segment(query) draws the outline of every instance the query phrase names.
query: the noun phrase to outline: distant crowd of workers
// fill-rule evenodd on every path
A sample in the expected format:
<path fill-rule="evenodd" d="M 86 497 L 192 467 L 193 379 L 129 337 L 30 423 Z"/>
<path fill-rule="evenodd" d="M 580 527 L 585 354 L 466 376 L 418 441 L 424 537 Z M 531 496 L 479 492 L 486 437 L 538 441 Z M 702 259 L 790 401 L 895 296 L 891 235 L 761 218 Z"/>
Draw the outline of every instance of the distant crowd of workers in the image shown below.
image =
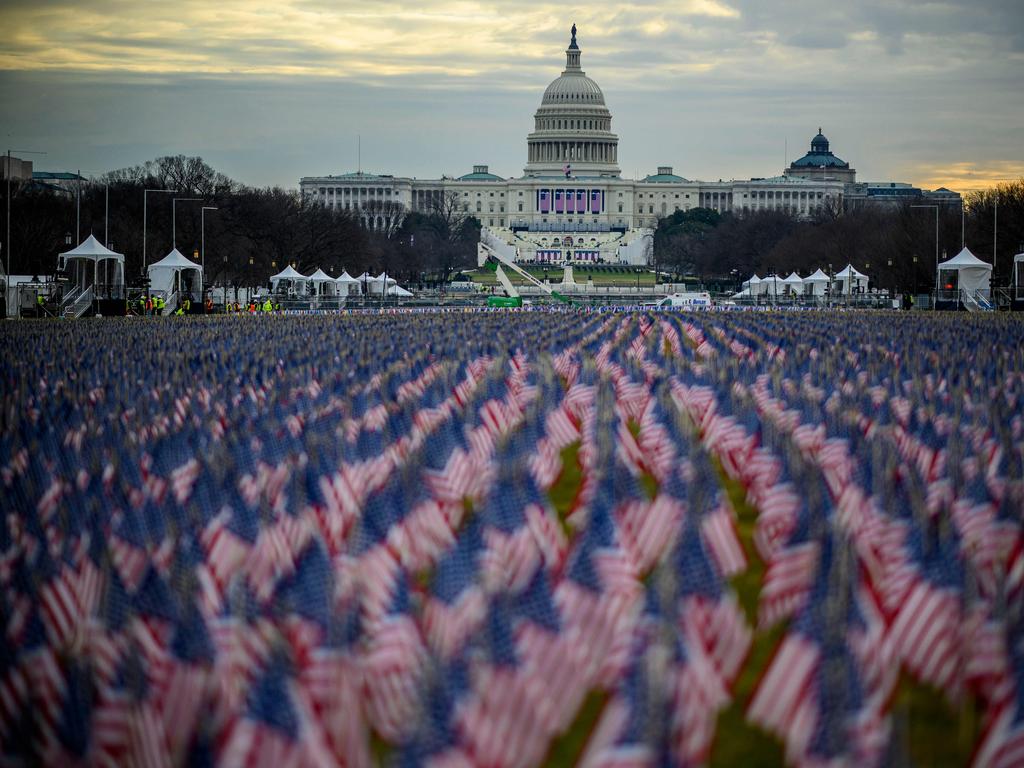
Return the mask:
<path fill-rule="evenodd" d="M 280 312 L 282 308 L 280 302 L 274 302 L 269 297 L 261 302 L 257 299 L 250 299 L 247 304 L 242 304 L 237 301 L 224 303 L 224 312 L 228 314 L 236 313 L 241 314 L 246 312 L 250 314 Z M 144 295 L 138 297 L 137 306 L 137 313 L 144 316 L 153 315 L 163 315 L 166 308 L 166 300 L 160 295 Z M 187 297 L 181 300 L 177 308 L 172 314 L 178 316 L 192 313 L 192 300 Z M 215 311 L 213 300 L 207 296 L 203 304 L 204 313 L 211 314 Z"/>

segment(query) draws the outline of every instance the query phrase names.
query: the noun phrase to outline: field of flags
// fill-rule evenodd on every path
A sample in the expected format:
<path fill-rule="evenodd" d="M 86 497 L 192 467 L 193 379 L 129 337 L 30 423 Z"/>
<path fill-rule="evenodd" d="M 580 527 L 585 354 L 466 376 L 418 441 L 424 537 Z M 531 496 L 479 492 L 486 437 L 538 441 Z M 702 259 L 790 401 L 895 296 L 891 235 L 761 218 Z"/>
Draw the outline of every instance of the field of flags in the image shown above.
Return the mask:
<path fill-rule="evenodd" d="M 726 313 L 526 311 L 374 315 L 13 322 L 0 325 L 0 765 L 109 766 L 534 766 L 791 765 L 795 766 L 1024 765 L 1024 322 L 1003 316 L 876 313 Z"/>

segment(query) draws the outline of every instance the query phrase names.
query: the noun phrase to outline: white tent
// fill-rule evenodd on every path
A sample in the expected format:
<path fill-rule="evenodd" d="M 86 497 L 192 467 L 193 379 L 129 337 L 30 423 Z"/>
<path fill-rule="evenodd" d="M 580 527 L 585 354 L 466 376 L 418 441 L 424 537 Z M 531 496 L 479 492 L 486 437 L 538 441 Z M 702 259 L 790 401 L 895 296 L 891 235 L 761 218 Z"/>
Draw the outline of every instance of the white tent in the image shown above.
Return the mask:
<path fill-rule="evenodd" d="M 835 275 L 836 288 L 835 292 L 840 295 L 851 293 L 866 292 L 868 285 L 868 277 L 854 268 L 852 264 L 848 264 L 845 268 Z"/>
<path fill-rule="evenodd" d="M 748 295 L 755 296 L 763 292 L 760 283 L 761 285 L 762 280 L 755 272 L 752 277 L 742 283 L 742 287 L 748 290 Z"/>
<path fill-rule="evenodd" d="M 324 296 L 335 296 L 338 292 L 338 284 L 336 280 L 325 273 L 322 269 L 318 268 L 313 274 L 308 277 L 309 282 L 312 286 L 314 294 Z"/>
<path fill-rule="evenodd" d="M 805 294 L 811 296 L 824 296 L 826 288 L 831 281 L 829 277 L 819 268 L 811 275 L 803 279 L 803 283 Z"/>
<path fill-rule="evenodd" d="M 181 298 L 190 298 L 194 301 L 199 301 L 202 297 L 202 289 L 203 271 L 200 265 L 188 259 L 175 248 L 169 254 L 159 261 L 150 265 L 147 270 L 150 283 L 150 290 L 154 292 L 161 292 L 167 297 L 171 297 L 175 293 L 181 293 Z M 168 302 L 169 311 L 172 302 Z"/>
<path fill-rule="evenodd" d="M 383 272 L 375 277 L 369 276 L 367 281 L 368 292 L 375 294 L 383 294 L 385 283 L 389 286 L 396 285 L 397 281 Z"/>
<path fill-rule="evenodd" d="M 1024 263 L 1024 253 L 1019 253 L 1014 256 L 1013 263 L 1012 288 L 1014 292 L 1013 294 L 1014 298 L 1024 293 L 1024 287 L 1021 283 L 1021 276 L 1024 275 L 1024 269 L 1021 268 Z"/>
<path fill-rule="evenodd" d="M 784 290 L 784 281 L 775 275 L 771 275 L 762 279 L 760 283 L 760 294 L 772 297 L 776 297 L 782 294 Z"/>
<path fill-rule="evenodd" d="M 359 293 L 359 280 L 351 276 L 347 271 L 343 271 L 341 275 L 335 280 L 337 293 L 341 296 L 348 296 L 350 292 Z"/>
<path fill-rule="evenodd" d="M 946 290 L 963 289 L 972 299 L 979 290 L 986 298 L 989 290 L 992 270 L 992 265 L 977 258 L 968 248 L 964 247 L 956 256 L 938 265 L 939 285 Z"/>
<path fill-rule="evenodd" d="M 387 295 L 401 297 L 410 297 L 414 295 L 411 292 L 404 288 L 396 284 L 391 286 L 387 290 Z"/>
<path fill-rule="evenodd" d="M 784 292 L 788 294 L 800 294 L 803 290 L 803 280 L 795 271 L 782 281 Z"/>
<path fill-rule="evenodd" d="M 272 292 L 286 291 L 291 294 L 302 294 L 306 292 L 306 288 L 310 279 L 298 272 L 289 265 L 287 265 L 284 270 L 270 278 Z M 281 283 L 285 284 L 282 289 Z"/>
<path fill-rule="evenodd" d="M 124 255 L 113 251 L 105 247 L 91 234 L 80 245 L 69 251 L 60 254 L 59 270 L 73 268 L 73 278 L 76 286 L 83 290 L 90 286 L 102 285 L 108 288 L 122 288 L 124 284 Z"/>

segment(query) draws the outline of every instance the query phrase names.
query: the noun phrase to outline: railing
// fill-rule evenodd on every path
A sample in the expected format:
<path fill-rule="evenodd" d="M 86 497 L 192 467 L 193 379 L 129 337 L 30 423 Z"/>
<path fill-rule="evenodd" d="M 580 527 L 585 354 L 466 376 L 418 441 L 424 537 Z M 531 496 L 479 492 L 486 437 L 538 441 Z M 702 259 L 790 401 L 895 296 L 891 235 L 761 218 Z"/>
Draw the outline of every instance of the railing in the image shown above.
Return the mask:
<path fill-rule="evenodd" d="M 76 285 L 62 296 L 60 306 L 62 310 L 67 306 L 71 304 L 75 301 L 82 290 L 80 286 Z"/>
<path fill-rule="evenodd" d="M 179 298 L 177 291 L 173 291 L 166 294 L 164 307 L 162 311 L 162 315 L 169 315 L 176 311 Z"/>
<path fill-rule="evenodd" d="M 91 286 L 82 291 L 70 306 L 63 307 L 63 314 L 64 318 L 80 318 L 91 307 L 93 300 L 93 291 Z"/>

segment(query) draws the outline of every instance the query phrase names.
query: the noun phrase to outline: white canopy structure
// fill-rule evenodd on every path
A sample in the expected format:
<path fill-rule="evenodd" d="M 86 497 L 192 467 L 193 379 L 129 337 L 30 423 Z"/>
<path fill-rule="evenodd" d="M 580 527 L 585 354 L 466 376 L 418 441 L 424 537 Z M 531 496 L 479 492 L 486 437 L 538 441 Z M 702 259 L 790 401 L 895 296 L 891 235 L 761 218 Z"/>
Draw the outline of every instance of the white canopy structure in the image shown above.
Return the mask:
<path fill-rule="evenodd" d="M 966 291 L 969 297 L 973 297 L 980 291 L 987 299 L 990 288 L 991 273 L 993 269 L 992 265 L 977 258 L 968 248 L 964 247 L 956 256 L 938 265 L 938 277 L 940 287 L 944 290 L 958 290 Z"/>
<path fill-rule="evenodd" d="M 1024 287 L 1020 278 L 1024 277 L 1024 253 L 1018 253 L 1013 257 L 1012 289 L 1014 298 L 1024 294 Z"/>
<path fill-rule="evenodd" d="M 69 251 L 60 254 L 59 270 L 70 270 L 76 287 L 82 291 L 91 286 L 102 286 L 106 289 L 114 288 L 120 291 L 124 284 L 124 255 L 113 251 L 105 247 L 91 234 L 80 245 Z"/>
<path fill-rule="evenodd" d="M 147 270 L 150 283 L 150 291 L 163 293 L 167 298 L 178 292 L 183 299 L 187 297 L 194 301 L 199 301 L 202 297 L 203 270 L 200 265 L 188 259 L 175 248 L 169 254 L 159 261 L 148 266 Z"/>
<path fill-rule="evenodd" d="M 338 292 L 338 284 L 336 280 L 325 273 L 322 269 L 318 268 L 313 274 L 308 277 L 308 280 L 311 285 L 315 295 L 326 296 L 335 296 Z"/>
<path fill-rule="evenodd" d="M 742 283 L 742 287 L 747 290 L 747 295 L 755 296 L 761 293 L 760 283 L 762 282 L 760 277 L 755 273 L 747 280 Z"/>
<path fill-rule="evenodd" d="M 353 292 L 358 293 L 360 289 L 358 287 L 360 281 L 350 275 L 347 271 L 343 271 L 341 275 L 335 279 L 337 294 L 341 296 L 346 296 Z"/>
<path fill-rule="evenodd" d="M 386 283 L 389 287 L 397 284 L 396 280 L 383 272 L 375 277 L 368 277 L 367 282 L 368 292 L 375 294 L 382 294 Z"/>
<path fill-rule="evenodd" d="M 401 297 L 410 297 L 414 295 L 411 292 L 399 285 L 396 284 L 391 286 L 387 290 L 387 295 Z"/>
<path fill-rule="evenodd" d="M 841 295 L 850 293 L 865 292 L 868 286 L 868 277 L 854 268 L 852 264 L 848 264 L 845 268 L 835 275 L 836 289 L 835 293 Z"/>
<path fill-rule="evenodd" d="M 351 276 L 347 271 L 343 271 L 343 273 L 335 280 L 339 284 L 353 284 L 360 283 L 358 279 Z"/>
<path fill-rule="evenodd" d="M 298 272 L 288 264 L 281 272 L 275 275 L 270 278 L 272 292 L 286 291 L 290 294 L 301 294 L 306 292 L 310 279 Z"/>
<path fill-rule="evenodd" d="M 784 292 L 788 294 L 800 294 L 803 290 L 803 280 L 795 271 L 783 280 L 783 284 Z"/>
<path fill-rule="evenodd" d="M 803 283 L 805 295 L 812 296 L 824 296 L 828 285 L 832 281 L 820 268 L 811 275 L 803 279 Z"/>
<path fill-rule="evenodd" d="M 775 275 L 771 275 L 762 279 L 759 286 L 761 295 L 776 297 L 780 295 L 784 292 L 784 281 Z"/>

